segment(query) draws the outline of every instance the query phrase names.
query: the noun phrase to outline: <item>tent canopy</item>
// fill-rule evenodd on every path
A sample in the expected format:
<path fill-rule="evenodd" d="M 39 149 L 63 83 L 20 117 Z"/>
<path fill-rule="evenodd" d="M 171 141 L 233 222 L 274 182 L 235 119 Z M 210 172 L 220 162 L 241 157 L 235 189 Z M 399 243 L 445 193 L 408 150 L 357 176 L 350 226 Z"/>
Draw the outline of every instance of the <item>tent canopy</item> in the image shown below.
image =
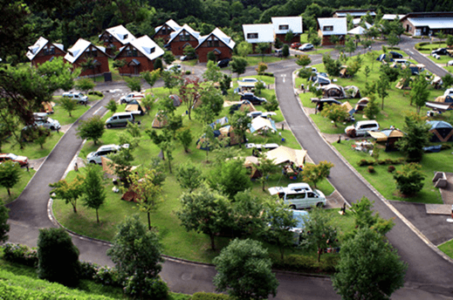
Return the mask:
<path fill-rule="evenodd" d="M 431 125 L 431 130 L 435 129 L 446 128 L 453 128 L 453 126 L 450 124 L 444 121 L 430 121 L 426 122 L 430 125 Z"/>
<path fill-rule="evenodd" d="M 403 137 L 404 135 L 404 133 L 397 129 L 387 129 L 377 132 L 369 131 L 368 134 L 378 142 L 384 142 L 388 140 L 390 138 L 396 138 L 398 139 Z"/>
<path fill-rule="evenodd" d="M 272 120 L 264 118 L 260 116 L 254 118 L 251 123 L 250 132 L 253 133 L 257 131 L 264 130 L 278 131 L 277 130 L 275 124 L 276 123 Z"/>
<path fill-rule="evenodd" d="M 208 125 L 210 126 L 214 129 L 215 128 L 217 124 L 224 125 L 228 123 L 229 121 L 228 117 L 225 117 L 218 119 L 212 123 Z"/>
<path fill-rule="evenodd" d="M 303 166 L 305 162 L 305 159 L 307 152 L 306 150 L 299 150 L 293 149 L 285 146 L 281 146 L 276 149 L 270 151 L 266 153 L 268 159 L 273 159 L 275 164 L 278 165 L 290 162 L 295 164 L 298 166 Z"/>
<path fill-rule="evenodd" d="M 348 34 L 353 35 L 362 35 L 366 33 L 366 31 L 363 27 L 359 26 L 357 26 L 357 27 L 353 29 L 348 31 Z"/>

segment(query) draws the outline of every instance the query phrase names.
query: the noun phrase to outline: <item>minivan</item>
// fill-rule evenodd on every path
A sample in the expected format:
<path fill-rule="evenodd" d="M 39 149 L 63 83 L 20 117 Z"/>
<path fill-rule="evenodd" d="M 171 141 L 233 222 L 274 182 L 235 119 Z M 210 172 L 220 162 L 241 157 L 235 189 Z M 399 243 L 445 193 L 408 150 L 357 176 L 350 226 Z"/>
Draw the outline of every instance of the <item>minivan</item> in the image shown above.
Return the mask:
<path fill-rule="evenodd" d="M 72 100 L 76 101 L 80 104 L 87 104 L 88 102 L 88 98 L 87 96 L 82 94 L 83 93 L 78 93 L 66 92 L 68 93 L 63 93 L 63 97 L 71 98 Z"/>
<path fill-rule="evenodd" d="M 351 137 L 364 136 L 366 136 L 368 131 L 379 131 L 379 125 L 377 121 L 373 120 L 369 120 L 365 121 L 359 121 L 352 125 L 345 128 L 345 134 L 346 134 Z"/>
<path fill-rule="evenodd" d="M 89 153 L 87 157 L 88 162 L 94 164 L 102 164 L 102 157 L 105 157 L 110 154 L 115 153 L 121 149 L 122 148 L 129 148 L 129 144 L 127 144 L 120 146 L 113 144 L 109 144 L 111 145 L 105 145 L 98 148 L 97 151 Z"/>
<path fill-rule="evenodd" d="M 299 183 L 295 184 L 291 184 L 286 187 L 274 187 L 267 189 L 271 195 L 277 195 L 292 209 L 298 209 L 309 208 L 313 206 L 323 207 L 326 203 L 326 197 L 322 192 L 318 190 L 314 190 L 306 183 Z"/>
<path fill-rule="evenodd" d="M 43 127 L 52 130 L 56 130 L 61 128 L 61 126 L 59 122 L 58 121 L 48 117 L 47 113 L 34 113 L 33 116 L 35 123 L 36 126 Z"/>
<path fill-rule="evenodd" d="M 128 122 L 134 123 L 135 118 L 133 114 L 129 112 L 124 112 L 120 113 L 116 113 L 111 117 L 107 119 L 105 123 L 107 128 L 126 126 Z"/>

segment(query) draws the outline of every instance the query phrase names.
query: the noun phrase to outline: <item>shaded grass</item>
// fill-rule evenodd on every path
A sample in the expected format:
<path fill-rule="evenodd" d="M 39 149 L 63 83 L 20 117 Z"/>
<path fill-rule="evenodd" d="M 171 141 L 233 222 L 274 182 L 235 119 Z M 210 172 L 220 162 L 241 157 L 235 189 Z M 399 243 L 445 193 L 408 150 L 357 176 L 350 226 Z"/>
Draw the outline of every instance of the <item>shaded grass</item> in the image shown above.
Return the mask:
<path fill-rule="evenodd" d="M 23 190 L 24 190 L 28 183 L 36 172 L 34 169 L 29 169 L 29 172 L 27 172 L 26 168 L 21 168 L 21 177 L 19 181 L 11 190 L 11 196 L 8 196 L 7 189 L 3 187 L 0 188 L 0 199 L 2 199 L 3 200 L 5 204 L 9 203 L 13 201 L 18 197 L 19 197 Z"/>
<path fill-rule="evenodd" d="M 317 49 L 316 49 L 312 51 L 307 51 L 305 52 L 304 50 L 303 54 L 309 55 L 318 54 L 322 54 L 333 51 L 335 49 L 331 48 L 319 48 Z"/>
<path fill-rule="evenodd" d="M 181 61 L 181 64 L 189 66 L 195 66 L 197 63 L 198 59 L 192 59 L 194 60 Z"/>
<path fill-rule="evenodd" d="M 2 145 L 1 152 L 4 153 L 13 153 L 17 155 L 24 156 L 28 157 L 28 159 L 36 159 L 44 157 L 48 155 L 53 149 L 59 140 L 63 136 L 62 132 L 51 131 L 50 135 L 47 139 L 42 149 L 40 145 L 36 143 L 30 142 L 25 143 L 24 149 L 20 149 L 20 147 L 14 139 L 13 137 L 8 138 L 7 143 Z"/>

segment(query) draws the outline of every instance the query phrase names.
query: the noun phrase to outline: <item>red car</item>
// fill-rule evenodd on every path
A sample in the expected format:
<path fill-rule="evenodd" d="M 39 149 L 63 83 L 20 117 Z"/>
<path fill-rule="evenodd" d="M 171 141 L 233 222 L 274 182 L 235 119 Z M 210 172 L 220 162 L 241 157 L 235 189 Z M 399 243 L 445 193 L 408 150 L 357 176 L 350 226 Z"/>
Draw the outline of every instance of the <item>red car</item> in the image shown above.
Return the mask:
<path fill-rule="evenodd" d="M 291 48 L 296 49 L 302 45 L 300 42 L 296 42 L 291 44 Z"/>
<path fill-rule="evenodd" d="M 20 164 L 20 166 L 24 166 L 28 165 L 28 158 L 24 156 L 18 156 L 14 154 L 10 153 L 5 154 L 5 153 L 1 154 L 0 155 L 0 163 L 2 163 L 6 161 L 11 161 L 16 162 Z"/>

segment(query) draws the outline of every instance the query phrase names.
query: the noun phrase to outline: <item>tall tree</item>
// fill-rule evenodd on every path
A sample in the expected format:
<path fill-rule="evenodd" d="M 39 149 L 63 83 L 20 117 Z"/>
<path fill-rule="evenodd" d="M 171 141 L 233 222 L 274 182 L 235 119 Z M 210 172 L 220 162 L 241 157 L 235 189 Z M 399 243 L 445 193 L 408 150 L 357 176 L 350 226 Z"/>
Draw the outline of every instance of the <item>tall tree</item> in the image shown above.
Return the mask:
<path fill-rule="evenodd" d="M 97 223 L 99 223 L 99 216 L 98 211 L 100 206 L 104 204 L 106 198 L 106 194 L 103 182 L 102 175 L 103 177 L 102 171 L 99 166 L 90 164 L 86 167 L 87 169 L 86 176 L 83 185 L 83 193 L 82 200 L 85 207 L 91 208 L 96 210 L 96 215 Z"/>
<path fill-rule="evenodd" d="M 0 242 L 5 243 L 8 239 L 8 234 L 10 227 L 10 226 L 7 222 L 9 217 L 9 213 L 8 215 L 9 210 L 5 205 L 3 201 L 0 198 Z"/>
<path fill-rule="evenodd" d="M 406 133 L 397 144 L 399 150 L 404 153 L 408 161 L 413 161 L 417 162 L 422 160 L 424 153 L 423 148 L 429 145 L 431 133 L 429 132 L 430 128 L 429 124 L 417 119 L 413 116 L 405 116 L 405 125 L 402 130 Z"/>
<path fill-rule="evenodd" d="M 141 81 L 140 77 L 127 77 L 123 79 L 125 80 L 128 87 L 131 91 L 132 92 L 137 91 L 135 92 L 140 92 L 141 90 Z"/>
<path fill-rule="evenodd" d="M 188 127 L 184 127 L 186 128 L 180 128 L 176 133 L 176 139 L 181 143 L 184 148 L 185 153 L 189 153 L 189 148 L 192 143 L 193 139 L 192 132 L 191 134 L 191 129 Z"/>
<path fill-rule="evenodd" d="M 88 78 L 81 78 L 76 81 L 75 81 L 74 85 L 76 89 L 81 91 L 85 93 L 86 94 L 96 86 L 92 79 Z"/>
<path fill-rule="evenodd" d="M 239 79 L 239 76 L 244 73 L 245 73 L 247 65 L 247 60 L 243 59 L 245 58 L 239 58 L 237 57 L 231 62 L 232 72 L 237 74 L 237 78 Z"/>
<path fill-rule="evenodd" d="M 370 94 L 366 96 L 370 99 L 367 105 L 364 109 L 364 113 L 366 117 L 370 120 L 375 119 L 379 112 L 378 102 L 377 104 L 376 99 L 376 98 L 374 94 Z"/>
<path fill-rule="evenodd" d="M 239 55 L 239 56 L 244 57 L 252 53 L 252 44 L 249 43 L 245 41 L 241 41 L 237 46 L 237 51 Z"/>
<path fill-rule="evenodd" d="M 221 191 L 231 199 L 239 192 L 245 191 L 252 186 L 250 179 L 246 172 L 246 170 L 243 166 L 243 161 L 238 159 L 231 159 L 219 165 L 211 171 L 211 175 L 208 180 L 212 188 Z"/>
<path fill-rule="evenodd" d="M 379 80 L 377 86 L 377 92 L 382 101 L 382 105 L 381 109 L 384 110 L 384 99 L 389 95 L 387 90 L 390 88 L 388 77 L 385 75 L 381 75 L 379 78 Z"/>
<path fill-rule="evenodd" d="M 182 102 L 186 103 L 187 113 L 188 111 L 189 120 L 191 120 L 191 113 L 194 103 L 200 98 L 201 94 L 202 88 L 199 81 L 199 78 L 194 79 L 186 78 L 183 84 L 179 86 L 179 92 Z"/>
<path fill-rule="evenodd" d="M 181 188 L 190 190 L 189 193 L 193 192 L 196 189 L 201 185 L 204 179 L 203 177 L 201 168 L 190 161 L 178 166 L 176 177 L 177 182 L 180 184 Z"/>
<path fill-rule="evenodd" d="M 160 69 L 156 69 L 152 71 L 146 71 L 141 73 L 141 78 L 143 78 L 150 86 L 152 88 L 156 82 L 160 77 Z"/>
<path fill-rule="evenodd" d="M 262 57 L 262 62 L 264 59 L 264 55 L 266 52 L 270 47 L 271 46 L 267 43 L 258 43 L 257 46 L 258 50 Z"/>
<path fill-rule="evenodd" d="M 82 175 L 78 174 L 74 180 L 70 182 L 64 179 L 54 183 L 48 185 L 53 188 L 54 188 L 51 192 L 51 194 L 55 194 L 55 196 L 51 196 L 55 199 L 59 199 L 64 200 L 66 204 L 70 203 L 72 205 L 74 213 L 77 213 L 77 200 L 82 196 L 83 192 L 83 186 L 84 178 Z"/>
<path fill-rule="evenodd" d="M 102 136 L 105 130 L 105 124 L 103 120 L 102 120 L 100 116 L 94 116 L 89 119 L 80 121 L 80 125 L 77 128 L 77 134 L 80 138 L 89 140 L 93 140 L 95 146 L 97 142 Z"/>
<path fill-rule="evenodd" d="M 0 164 L 0 186 L 1 186 L 7 189 L 8 195 L 9 196 L 11 196 L 11 192 L 10 189 L 14 187 L 19 181 L 21 177 L 21 170 L 19 164 L 16 163 L 11 161 L 6 161 Z"/>
<path fill-rule="evenodd" d="M 410 93 L 411 99 L 415 104 L 417 107 L 417 113 L 420 114 L 420 112 L 421 108 L 425 106 L 430 94 L 430 91 L 428 90 L 429 84 L 428 82 L 423 75 L 418 75 L 415 80 L 411 82 L 411 89 Z"/>
<path fill-rule="evenodd" d="M 220 70 L 220 69 L 214 61 L 208 61 L 206 70 L 203 74 L 203 78 L 208 81 L 211 81 L 212 83 L 213 84 L 217 82 L 219 82 L 222 77 L 223 73 Z"/>
<path fill-rule="evenodd" d="M 76 110 L 78 104 L 77 103 L 77 102 L 72 99 L 68 97 L 62 97 L 60 101 L 60 104 L 63 109 L 68 112 L 70 118 L 72 116 L 71 112 L 75 110 Z"/>
<path fill-rule="evenodd" d="M 239 144 L 240 148 L 242 148 L 242 144 L 245 139 L 246 133 L 249 128 L 250 120 L 250 119 L 247 115 L 248 111 L 236 110 L 231 118 L 231 124 L 235 124 L 233 126 L 233 130 L 235 137 L 234 137 L 237 141 Z"/>
<path fill-rule="evenodd" d="M 265 185 L 268 180 L 270 175 L 276 172 L 280 169 L 280 167 L 276 165 L 274 159 L 268 159 L 264 152 L 259 158 L 257 164 L 254 164 L 254 167 L 260 174 L 259 180 L 262 184 L 262 190 L 265 191 Z"/>
<path fill-rule="evenodd" d="M 312 164 L 306 164 L 302 172 L 303 179 L 301 179 L 305 182 L 308 182 L 313 184 L 315 189 L 316 187 L 317 189 L 317 183 L 328 177 L 330 173 L 330 169 L 334 167 L 334 164 L 330 162 L 326 161 L 322 161 L 317 164 L 318 165 Z"/>
<path fill-rule="evenodd" d="M 288 43 L 290 43 L 294 37 L 294 34 L 292 30 L 291 29 L 289 30 L 288 31 L 285 36 L 285 41 Z"/>
<path fill-rule="evenodd" d="M 348 118 L 349 114 L 346 107 L 342 105 L 332 104 L 326 104 L 328 105 L 324 105 L 324 107 L 322 111 L 321 112 L 322 117 L 326 117 L 332 121 L 333 121 L 335 127 L 337 127 L 337 122 L 341 122 Z"/>
<path fill-rule="evenodd" d="M 410 196 L 415 194 L 422 190 L 424 185 L 424 181 L 426 176 L 422 170 L 422 165 L 415 163 L 409 163 L 411 164 L 406 164 L 402 166 L 401 170 L 399 170 L 392 176 L 395 180 L 397 185 L 397 189 L 404 195 Z"/>

